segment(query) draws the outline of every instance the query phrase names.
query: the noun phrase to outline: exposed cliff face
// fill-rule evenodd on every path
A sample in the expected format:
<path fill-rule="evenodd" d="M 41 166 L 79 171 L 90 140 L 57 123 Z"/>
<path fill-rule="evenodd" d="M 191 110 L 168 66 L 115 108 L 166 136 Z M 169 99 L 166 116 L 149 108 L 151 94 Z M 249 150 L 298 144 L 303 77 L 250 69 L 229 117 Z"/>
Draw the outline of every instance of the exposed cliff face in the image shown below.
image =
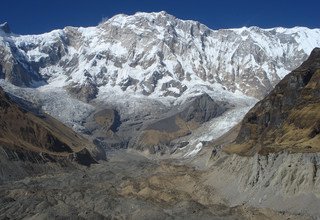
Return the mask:
<path fill-rule="evenodd" d="M 16 161 L 32 163 L 61 162 L 68 160 L 77 162 L 84 165 L 89 165 L 96 162 L 92 155 L 97 152 L 92 144 L 84 138 L 77 134 L 57 120 L 43 113 L 36 113 L 28 111 L 19 106 L 11 100 L 0 86 L 0 161 L 3 169 L 0 178 L 2 179 L 5 174 L 8 167 L 7 163 Z"/>
<path fill-rule="evenodd" d="M 226 152 L 232 152 L 247 155 L 252 155 L 257 152 L 263 154 L 285 150 L 292 152 L 319 152 L 320 148 L 320 48 L 316 48 L 312 52 L 309 58 L 298 68 L 289 74 L 276 86 L 274 90 L 261 101 L 252 109 L 247 114 L 243 120 L 239 134 L 233 146 L 226 148 Z"/>
<path fill-rule="evenodd" d="M 37 71 L 36 72 L 29 61 L 27 60 L 25 55 L 15 46 L 13 42 L 8 41 L 6 44 L 0 43 L 0 79 L 4 79 L 10 82 L 15 85 L 24 87 L 25 86 L 29 87 L 33 87 L 44 83 L 41 77 Z"/>

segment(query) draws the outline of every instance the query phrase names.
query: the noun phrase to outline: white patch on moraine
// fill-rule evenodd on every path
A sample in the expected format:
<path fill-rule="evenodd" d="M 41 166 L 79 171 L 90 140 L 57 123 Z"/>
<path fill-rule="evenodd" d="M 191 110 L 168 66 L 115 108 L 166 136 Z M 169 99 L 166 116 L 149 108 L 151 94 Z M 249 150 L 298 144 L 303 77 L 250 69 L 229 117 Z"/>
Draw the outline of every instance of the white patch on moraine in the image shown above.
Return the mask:
<path fill-rule="evenodd" d="M 192 157 L 194 156 L 202 149 L 203 145 L 201 142 L 197 144 L 193 150 L 191 147 L 191 151 L 187 152 L 183 157 Z"/>

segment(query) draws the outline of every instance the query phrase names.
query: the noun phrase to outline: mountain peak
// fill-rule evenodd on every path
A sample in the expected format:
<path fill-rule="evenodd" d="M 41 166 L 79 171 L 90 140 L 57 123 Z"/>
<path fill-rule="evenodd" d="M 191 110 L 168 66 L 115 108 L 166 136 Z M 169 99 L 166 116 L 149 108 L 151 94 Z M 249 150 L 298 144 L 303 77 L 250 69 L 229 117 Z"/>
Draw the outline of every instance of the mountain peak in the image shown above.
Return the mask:
<path fill-rule="evenodd" d="M 138 12 L 133 15 L 134 16 L 149 16 L 147 17 L 152 16 L 156 17 L 161 16 L 173 16 L 171 15 L 165 11 L 160 11 L 158 12 Z"/>
<path fill-rule="evenodd" d="M 0 31 L 1 29 L 4 33 L 9 34 L 11 33 L 11 30 L 8 23 L 7 22 L 3 22 L 5 23 L 0 24 Z"/>
<path fill-rule="evenodd" d="M 160 17 L 171 18 L 175 18 L 174 16 L 169 14 L 165 11 L 162 11 L 158 12 L 137 12 L 134 14 L 130 15 L 124 14 L 120 14 L 116 15 L 109 19 L 108 20 L 108 21 L 113 22 L 124 23 L 132 21 L 134 21 L 137 19 L 145 18 L 149 20 L 156 19 Z"/>

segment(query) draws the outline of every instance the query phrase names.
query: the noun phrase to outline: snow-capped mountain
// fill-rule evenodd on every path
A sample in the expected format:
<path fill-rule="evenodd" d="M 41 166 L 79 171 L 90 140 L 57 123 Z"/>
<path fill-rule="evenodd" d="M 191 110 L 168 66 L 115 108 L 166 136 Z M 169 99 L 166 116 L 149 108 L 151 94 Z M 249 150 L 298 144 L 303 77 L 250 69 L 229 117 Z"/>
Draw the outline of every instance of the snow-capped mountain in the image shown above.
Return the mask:
<path fill-rule="evenodd" d="M 131 16 L 123 15 L 118 15 L 94 27 L 83 28 L 69 27 L 39 35 L 16 35 L 2 32 L 0 40 L 0 51 L 2 71 L 0 77 L 20 86 L 36 86 L 47 83 L 55 87 L 64 87 L 79 98 L 87 101 L 104 92 L 109 92 L 142 94 L 148 96 L 164 97 L 169 96 L 178 97 L 195 86 L 201 84 L 207 86 L 218 84 L 222 85 L 224 89 L 234 92 L 238 91 L 250 96 L 260 98 L 270 91 L 276 83 L 305 60 L 313 48 L 320 45 L 320 30 L 297 27 L 288 29 L 282 28 L 263 29 L 256 27 L 247 27 L 236 29 L 212 30 L 198 22 L 181 20 L 164 12 L 157 13 L 137 13 Z"/>
<path fill-rule="evenodd" d="M 201 141 L 208 141 L 219 137 L 240 121 L 245 114 L 256 101 L 264 96 L 288 73 L 297 67 L 306 59 L 313 48 L 320 46 L 320 29 L 311 29 L 300 27 L 263 29 L 256 27 L 246 27 L 235 29 L 212 30 L 198 22 L 181 20 L 164 12 L 157 13 L 137 13 L 130 16 L 121 14 L 103 22 L 95 27 L 69 27 L 39 35 L 16 35 L 11 32 L 7 23 L 0 26 L 0 85 L 15 98 L 31 101 L 35 107 L 44 111 L 76 130 L 94 139 L 105 140 L 113 146 L 135 146 L 137 141 L 150 144 L 155 134 L 161 139 L 171 140 L 165 146 L 183 143 L 189 143 L 184 149 L 185 155 L 194 155 L 195 146 L 198 152 Z M 224 113 L 208 121 L 204 120 L 196 121 L 190 120 L 198 111 L 209 109 L 215 102 L 227 106 Z M 167 120 L 174 120 L 173 125 L 176 129 L 162 127 Z M 101 116 L 110 118 L 107 125 L 101 122 Z M 181 117 L 190 108 L 191 117 Z M 209 94 L 203 99 L 199 98 L 203 94 Z M 192 134 L 187 137 L 183 134 Z"/>

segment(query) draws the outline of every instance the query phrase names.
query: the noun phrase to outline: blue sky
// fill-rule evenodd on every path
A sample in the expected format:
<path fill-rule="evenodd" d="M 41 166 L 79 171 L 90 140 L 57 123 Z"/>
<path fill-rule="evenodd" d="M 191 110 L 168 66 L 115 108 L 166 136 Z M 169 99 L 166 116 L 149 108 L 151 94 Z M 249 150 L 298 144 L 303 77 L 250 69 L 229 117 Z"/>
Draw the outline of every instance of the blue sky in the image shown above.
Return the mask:
<path fill-rule="evenodd" d="M 0 22 L 7 21 L 10 25 L 13 32 L 20 34 L 28 34 L 41 33 L 67 26 L 92 26 L 96 25 L 104 18 L 109 18 L 118 13 L 132 14 L 138 11 L 150 12 L 163 10 L 179 18 L 186 19 L 196 20 L 204 24 L 213 29 L 226 28 L 232 28 L 246 26 L 257 26 L 265 28 L 279 26 L 287 27 L 300 26 L 304 26 L 312 28 L 320 28 L 320 0 L 311 0 L 297 1 L 282 0 L 257 1 L 249 0 L 222 0 L 218 1 L 212 0 L 103 0 L 57 0 L 53 1 L 45 0 L 2 0 L 1 5 Z"/>

